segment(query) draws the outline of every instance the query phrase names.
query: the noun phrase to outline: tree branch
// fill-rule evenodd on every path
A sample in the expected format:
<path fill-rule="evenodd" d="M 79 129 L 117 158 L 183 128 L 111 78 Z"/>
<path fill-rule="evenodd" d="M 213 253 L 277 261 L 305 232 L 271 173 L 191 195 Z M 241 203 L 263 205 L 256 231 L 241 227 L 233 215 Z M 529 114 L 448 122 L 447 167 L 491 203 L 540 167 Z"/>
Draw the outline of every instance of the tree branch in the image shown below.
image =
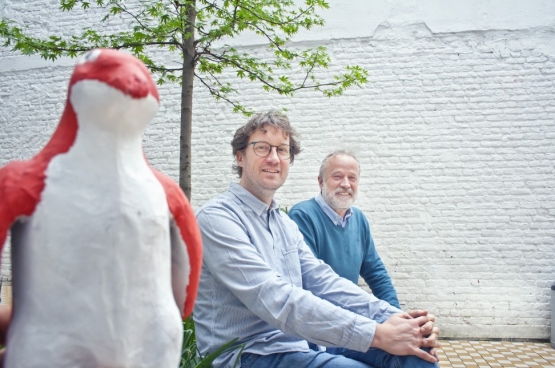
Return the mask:
<path fill-rule="evenodd" d="M 234 110 L 235 111 L 239 111 L 247 114 L 251 113 L 241 105 L 225 96 L 225 95 L 220 93 L 217 89 L 215 89 L 200 76 L 196 73 L 195 72 L 195 77 L 208 89 L 209 93 L 217 99 L 219 99 L 223 100 L 233 106 Z M 221 84 L 217 79 L 216 77 L 211 74 L 211 76 L 215 78 L 218 84 L 222 85 Z"/>

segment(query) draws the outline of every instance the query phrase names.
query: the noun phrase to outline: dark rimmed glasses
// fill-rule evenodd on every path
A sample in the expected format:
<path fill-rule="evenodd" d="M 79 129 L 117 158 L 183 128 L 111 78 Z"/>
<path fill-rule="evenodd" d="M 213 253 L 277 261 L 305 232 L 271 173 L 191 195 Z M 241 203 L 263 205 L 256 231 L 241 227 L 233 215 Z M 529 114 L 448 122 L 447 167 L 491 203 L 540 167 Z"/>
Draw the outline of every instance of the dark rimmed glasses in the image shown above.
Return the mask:
<path fill-rule="evenodd" d="M 270 154 L 273 147 L 277 148 L 276 149 L 277 156 L 282 160 L 286 160 L 290 158 L 292 154 L 293 147 L 285 144 L 277 146 L 270 145 L 269 143 L 262 141 L 257 141 L 247 144 L 253 146 L 254 153 L 260 157 L 266 157 Z"/>

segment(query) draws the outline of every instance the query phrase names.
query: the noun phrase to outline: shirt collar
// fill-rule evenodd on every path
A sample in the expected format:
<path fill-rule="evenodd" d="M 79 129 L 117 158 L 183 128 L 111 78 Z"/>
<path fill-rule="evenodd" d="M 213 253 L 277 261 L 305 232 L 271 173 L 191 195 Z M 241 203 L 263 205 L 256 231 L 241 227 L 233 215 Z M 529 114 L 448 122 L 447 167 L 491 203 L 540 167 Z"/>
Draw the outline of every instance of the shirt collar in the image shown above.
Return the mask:
<path fill-rule="evenodd" d="M 352 214 L 352 210 L 350 207 L 346 212 L 344 218 L 337 214 L 328 204 L 320 193 L 315 198 L 316 202 L 318 203 L 324 212 L 332 221 L 336 226 L 340 225 L 344 228 L 347 224 L 348 220 Z"/>
<path fill-rule="evenodd" d="M 253 210 L 253 212 L 260 216 L 261 215 L 270 211 L 275 210 L 280 208 L 278 204 L 273 198 L 270 207 L 265 203 L 259 199 L 246 189 L 237 183 L 231 183 L 229 188 L 229 192 L 233 194 L 240 200 L 245 203 L 245 205 Z"/>

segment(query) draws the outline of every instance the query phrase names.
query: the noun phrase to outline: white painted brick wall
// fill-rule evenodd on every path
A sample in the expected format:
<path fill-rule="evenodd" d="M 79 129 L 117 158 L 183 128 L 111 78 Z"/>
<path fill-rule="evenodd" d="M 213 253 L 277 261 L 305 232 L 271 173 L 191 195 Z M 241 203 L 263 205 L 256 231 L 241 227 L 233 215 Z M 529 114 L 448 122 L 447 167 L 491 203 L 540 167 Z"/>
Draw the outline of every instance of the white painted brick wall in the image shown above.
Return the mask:
<path fill-rule="evenodd" d="M 255 109 L 285 108 L 300 133 L 303 150 L 292 167 L 287 184 L 276 194 L 281 204 L 288 207 L 317 193 L 317 173 L 321 158 L 332 149 L 346 147 L 357 151 L 363 170 L 358 204 L 370 221 L 376 245 L 390 272 L 404 309 L 427 308 L 438 316 L 443 336 L 485 338 L 548 338 L 550 322 L 549 287 L 555 279 L 555 57 L 549 50 L 555 36 L 554 28 L 538 28 L 516 31 L 488 31 L 433 34 L 423 25 L 382 26 L 366 38 L 325 40 L 334 61 L 328 75 L 347 64 L 358 64 L 370 71 L 370 83 L 331 100 L 309 90 L 292 98 L 267 94 L 255 85 L 239 81 L 240 99 Z M 62 112 L 71 66 L 36 63 L 30 68 L 10 52 L 0 48 L 0 166 L 12 160 L 30 158 L 45 144 Z M 195 93 L 193 140 L 193 205 L 197 207 L 227 188 L 229 182 L 236 179 L 231 171 L 230 141 L 235 129 L 247 120 L 231 112 L 229 106 L 216 102 L 198 84 Z M 145 150 L 151 164 L 177 179 L 180 93 L 177 86 L 161 87 L 162 109 L 145 133 Z M 21 6 L 37 12 L 54 11 L 31 1 L 10 6 L 10 14 L 23 18 L 29 16 Z M 78 26 L 78 19 L 58 14 L 64 27 Z M 9 257 L 2 258 L 3 278 L 9 276 Z M 244 50 L 264 55 L 264 49 L 251 45 Z M 231 73 L 222 79 L 233 80 Z"/>

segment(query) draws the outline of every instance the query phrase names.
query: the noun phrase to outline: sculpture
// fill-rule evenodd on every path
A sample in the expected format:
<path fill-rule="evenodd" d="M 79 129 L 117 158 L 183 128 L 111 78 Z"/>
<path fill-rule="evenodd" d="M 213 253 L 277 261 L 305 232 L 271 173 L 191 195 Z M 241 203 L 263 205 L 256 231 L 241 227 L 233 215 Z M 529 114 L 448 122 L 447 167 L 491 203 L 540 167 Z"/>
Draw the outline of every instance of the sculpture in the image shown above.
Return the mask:
<path fill-rule="evenodd" d="M 158 109 L 159 95 L 149 72 L 142 62 L 129 54 L 109 49 L 97 49 L 88 52 L 80 58 L 71 77 L 65 109 L 58 126 L 48 143 L 36 156 L 27 161 L 14 161 L 0 169 L 0 247 L 4 244 L 8 231 L 11 227 L 13 283 L 13 315 L 8 334 L 5 367 L 116 367 L 151 368 L 178 367 L 183 335 L 182 319 L 191 313 L 196 295 L 201 263 L 201 240 L 193 210 L 177 184 L 148 165 L 142 150 L 143 131 Z"/>

